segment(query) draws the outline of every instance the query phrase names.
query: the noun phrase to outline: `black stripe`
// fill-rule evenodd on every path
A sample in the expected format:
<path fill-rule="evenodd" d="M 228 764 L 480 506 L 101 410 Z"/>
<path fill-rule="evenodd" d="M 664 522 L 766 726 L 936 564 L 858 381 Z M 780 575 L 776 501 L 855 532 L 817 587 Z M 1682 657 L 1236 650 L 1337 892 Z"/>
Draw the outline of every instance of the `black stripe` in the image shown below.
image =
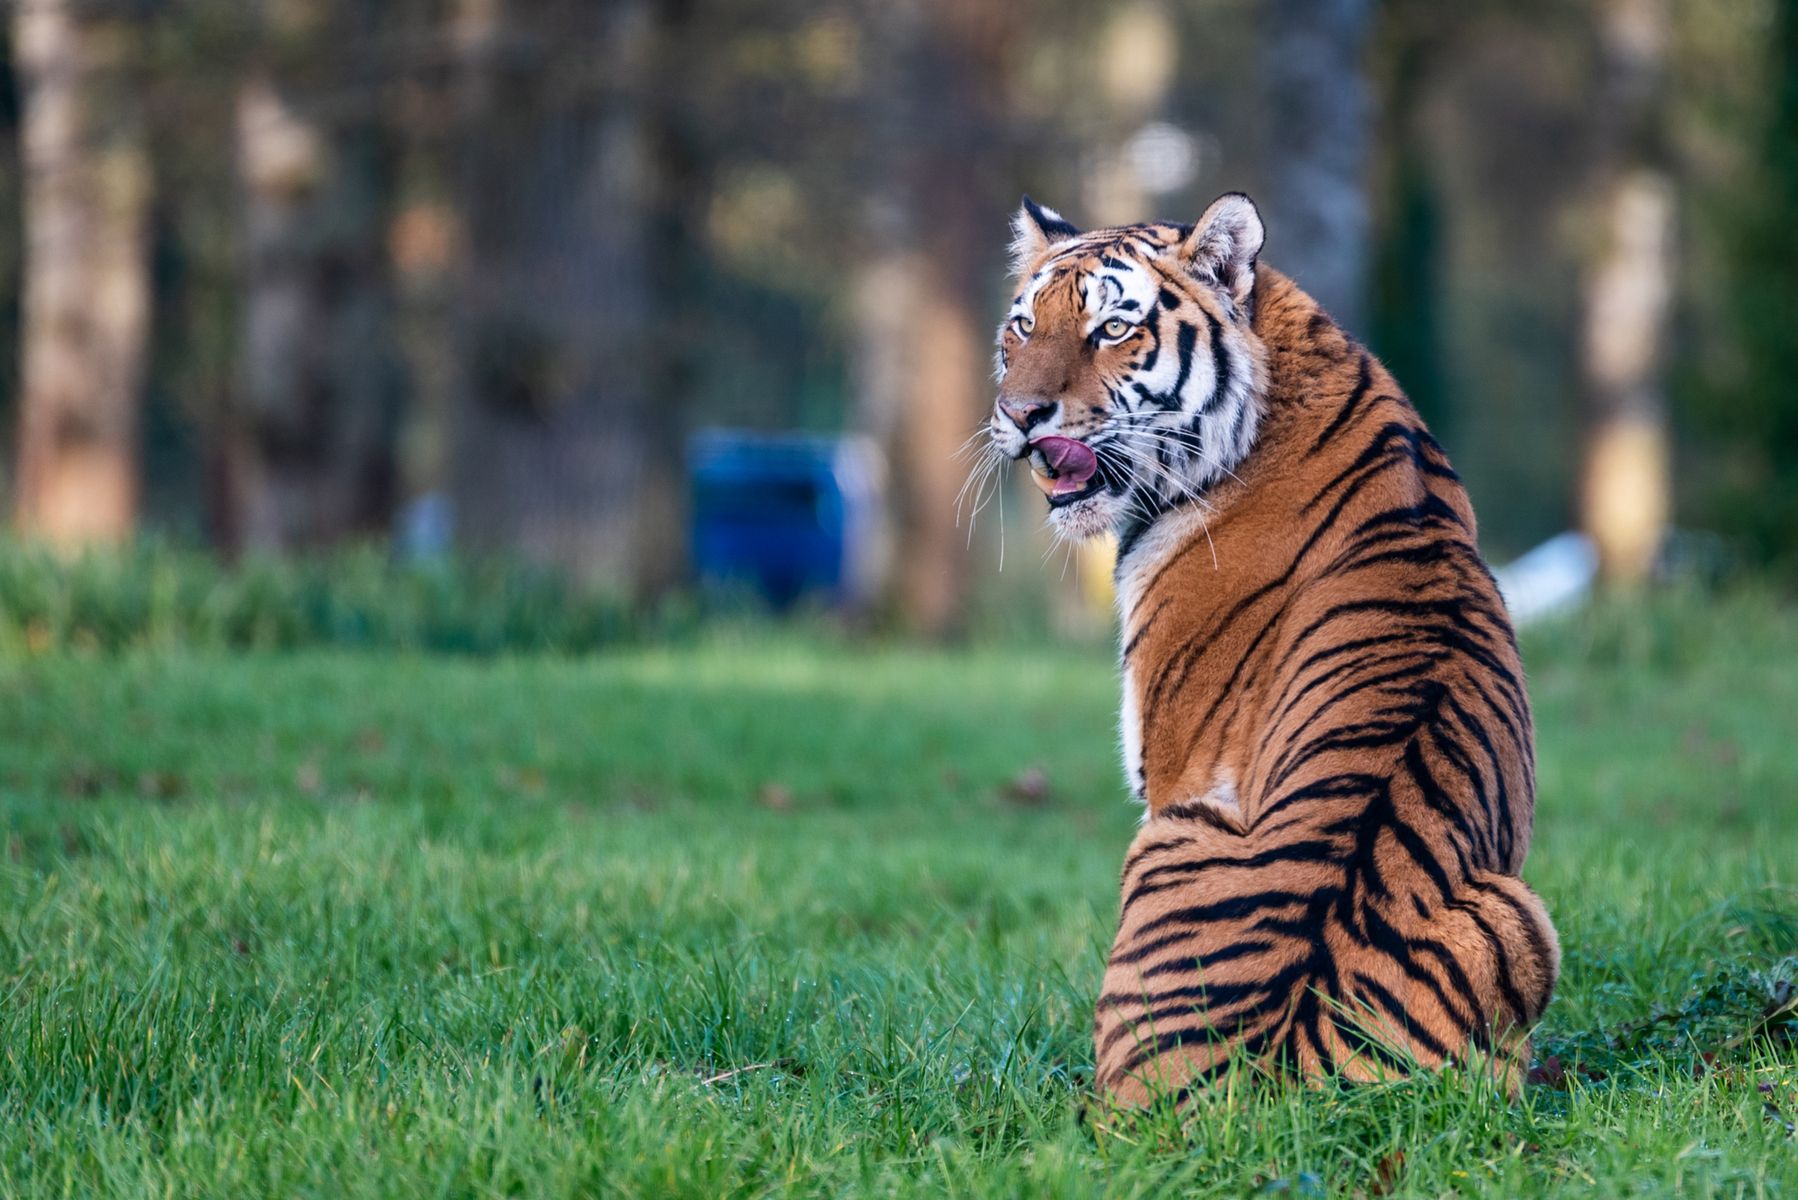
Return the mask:
<path fill-rule="evenodd" d="M 1356 385 L 1329 425 L 1320 433 L 1312 445 L 1310 452 L 1315 455 L 1353 418 L 1371 384 L 1372 358 L 1366 351 L 1362 349 L 1359 361 L 1359 370 Z"/>
<path fill-rule="evenodd" d="M 1142 896 L 1164 891 L 1190 881 L 1186 876 L 1202 872 L 1226 868 L 1253 869 L 1285 862 L 1327 863 L 1335 859 L 1337 848 L 1333 842 L 1313 839 L 1273 848 L 1245 857 L 1215 856 L 1191 862 L 1162 864 L 1145 870 L 1122 901 L 1125 911 Z M 1171 883 L 1162 883 L 1161 880 L 1173 876 L 1182 877 Z"/>
<path fill-rule="evenodd" d="M 1117 558 L 1120 566 L 1140 539 L 1160 517 L 1176 506 L 1158 493 L 1137 489 L 1138 503 L 1131 505 L 1121 522 L 1117 533 L 1118 543 Z M 1128 646 L 1124 653 L 1128 655 Z"/>
<path fill-rule="evenodd" d="M 1213 392 L 1199 408 L 1200 413 L 1209 412 L 1226 394 L 1230 385 L 1232 373 L 1224 342 L 1222 326 L 1216 317 L 1207 309 L 1201 308 L 1209 326 L 1214 377 Z"/>
<path fill-rule="evenodd" d="M 1216 950 L 1209 950 L 1190 958 L 1182 956 L 1144 968 L 1138 972 L 1139 978 L 1147 979 L 1179 971 L 1207 971 L 1222 964 L 1274 949 L 1275 942 L 1257 939 L 1246 939 Z"/>
<path fill-rule="evenodd" d="M 1250 916 L 1270 907 L 1282 907 L 1310 902 L 1315 897 L 1311 894 L 1277 890 L 1271 890 L 1232 897 L 1209 904 L 1189 906 L 1164 913 L 1136 929 L 1135 936 L 1141 936 L 1169 925 L 1191 923 L 1200 924 Z"/>
<path fill-rule="evenodd" d="M 1376 980 L 1357 970 L 1352 977 L 1357 986 L 1373 1004 L 1396 1022 L 1406 1038 L 1414 1042 L 1439 1059 L 1448 1057 L 1450 1048 L 1412 1020 L 1409 1011 L 1389 990 Z M 1338 1031 L 1346 1035 L 1353 1026 L 1338 1018 L 1337 1023 Z M 1364 1036 L 1363 1031 L 1355 1029 L 1356 1036 Z"/>
<path fill-rule="evenodd" d="M 1197 326 L 1183 321 L 1178 324 L 1176 337 L 1179 372 L 1169 398 L 1164 399 L 1164 406 L 1171 410 L 1178 410 L 1181 406 L 1181 397 L 1189 377 L 1196 344 Z"/>

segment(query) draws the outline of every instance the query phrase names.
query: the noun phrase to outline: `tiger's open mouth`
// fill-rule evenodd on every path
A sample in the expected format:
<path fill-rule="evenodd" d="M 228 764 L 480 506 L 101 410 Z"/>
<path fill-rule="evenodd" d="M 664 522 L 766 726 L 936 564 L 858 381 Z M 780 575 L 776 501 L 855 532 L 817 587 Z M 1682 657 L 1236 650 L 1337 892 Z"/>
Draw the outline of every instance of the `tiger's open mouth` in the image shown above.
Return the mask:
<path fill-rule="evenodd" d="M 1029 459 L 1035 484 L 1043 491 L 1051 507 L 1059 507 L 1076 502 L 1094 494 L 1106 485 L 1097 457 L 1091 448 L 1082 442 L 1068 437 L 1049 436 L 1031 442 Z"/>

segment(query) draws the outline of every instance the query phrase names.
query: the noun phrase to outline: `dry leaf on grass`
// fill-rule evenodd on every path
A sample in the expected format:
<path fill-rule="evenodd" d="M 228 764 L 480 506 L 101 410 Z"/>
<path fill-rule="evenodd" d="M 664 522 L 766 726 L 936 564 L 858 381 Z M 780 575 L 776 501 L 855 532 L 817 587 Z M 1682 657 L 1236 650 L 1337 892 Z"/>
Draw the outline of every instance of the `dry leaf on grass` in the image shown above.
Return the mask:
<path fill-rule="evenodd" d="M 1022 807 L 1039 807 L 1047 803 L 1053 792 L 1046 772 L 1039 766 L 1032 766 L 1025 769 L 1005 784 L 1000 793 L 1005 800 Z"/>

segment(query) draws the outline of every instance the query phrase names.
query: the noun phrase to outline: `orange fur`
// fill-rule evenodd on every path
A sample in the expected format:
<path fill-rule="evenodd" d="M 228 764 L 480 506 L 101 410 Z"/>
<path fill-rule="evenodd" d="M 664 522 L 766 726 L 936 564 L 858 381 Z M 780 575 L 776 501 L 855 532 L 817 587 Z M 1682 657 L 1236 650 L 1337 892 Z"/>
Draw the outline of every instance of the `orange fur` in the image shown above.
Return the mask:
<path fill-rule="evenodd" d="M 1373 1078 L 1452 1061 L 1484 1062 L 1513 1088 L 1528 1057 L 1528 1030 L 1549 999 L 1559 966 L 1558 940 L 1542 904 L 1518 876 L 1531 838 L 1534 795 L 1532 722 L 1510 621 L 1476 546 L 1473 511 L 1444 455 L 1385 369 L 1284 276 L 1253 264 L 1253 295 L 1234 307 L 1224 289 L 1158 262 L 1155 270 L 1178 282 L 1179 303 L 1155 319 L 1232 339 L 1221 367 L 1258 373 L 1254 448 L 1197 499 L 1176 494 L 1144 513 L 1127 512 L 1119 572 L 1127 745 L 1140 746 L 1140 775 L 1131 782 L 1149 811 L 1123 867 L 1121 918 L 1094 1023 L 1097 1085 L 1127 1105 L 1191 1093 L 1235 1058 L 1301 1074 Z M 1009 334 L 1006 390 L 1056 397 L 1059 435 L 1093 439 L 1113 420 L 1130 366 L 1082 349 L 1067 328 L 1077 318 L 1080 258 L 1117 254 L 1120 235 L 1167 249 L 1189 235 L 1182 226 L 1090 233 L 1058 252 L 1071 273 L 1040 289 L 1031 337 Z"/>
<path fill-rule="evenodd" d="M 1144 787 L 1150 814 L 1128 855 L 1121 920 L 1095 1024 L 1099 1084 L 1127 1102 L 1187 1086 L 1239 1050 L 1312 1073 L 1334 1069 L 1359 1077 L 1486 1052 L 1513 1085 L 1528 1051 L 1525 1031 L 1546 1005 L 1558 968 L 1558 942 L 1543 906 L 1517 876 L 1530 840 L 1533 809 L 1532 733 L 1523 677 L 1507 616 L 1475 547 L 1473 514 L 1442 453 L 1382 367 L 1348 339 L 1290 281 L 1263 269 L 1254 328 L 1268 352 L 1270 383 L 1257 451 L 1209 498 L 1217 513 L 1133 592 L 1124 622 L 1125 658 L 1142 724 Z M 1219 777 L 1235 781 L 1230 804 L 1204 802 Z"/>

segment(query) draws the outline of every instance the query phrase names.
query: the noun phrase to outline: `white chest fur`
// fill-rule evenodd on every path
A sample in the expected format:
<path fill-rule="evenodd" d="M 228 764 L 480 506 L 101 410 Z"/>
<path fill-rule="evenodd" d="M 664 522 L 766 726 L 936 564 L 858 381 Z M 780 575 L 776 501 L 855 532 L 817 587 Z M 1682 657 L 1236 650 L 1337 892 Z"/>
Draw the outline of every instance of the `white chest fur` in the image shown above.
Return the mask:
<path fill-rule="evenodd" d="M 1125 776 L 1133 797 L 1137 802 L 1146 804 L 1146 779 L 1144 774 L 1142 754 L 1142 732 L 1136 683 L 1131 668 L 1125 663 L 1121 673 L 1122 700 L 1120 715 L 1120 735 Z"/>
<path fill-rule="evenodd" d="M 1120 629 L 1126 645 L 1137 630 L 1135 623 L 1148 615 L 1140 611 L 1143 593 L 1169 558 L 1196 538 L 1209 545 L 1202 512 L 1196 505 L 1167 513 L 1142 535 L 1118 566 L 1116 595 L 1120 614 Z M 1144 752 L 1137 672 L 1129 660 L 1121 664 L 1120 738 L 1125 776 L 1134 799 L 1146 805 L 1146 778 L 1143 763 Z M 1210 553 L 1202 545 L 1194 553 Z"/>

